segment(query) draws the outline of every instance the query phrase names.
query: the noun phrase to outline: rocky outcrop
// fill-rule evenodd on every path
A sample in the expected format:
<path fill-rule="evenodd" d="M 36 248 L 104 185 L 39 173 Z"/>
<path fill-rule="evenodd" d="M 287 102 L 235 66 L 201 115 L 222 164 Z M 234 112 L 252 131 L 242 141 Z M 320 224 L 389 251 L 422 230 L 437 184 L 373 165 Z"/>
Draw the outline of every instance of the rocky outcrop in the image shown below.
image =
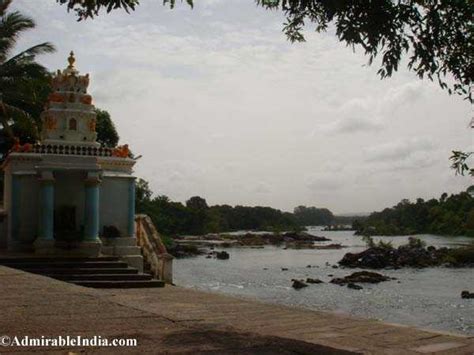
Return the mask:
<path fill-rule="evenodd" d="M 242 246 L 255 248 L 267 245 L 272 245 L 277 246 L 284 245 L 285 248 L 304 249 L 313 248 L 315 247 L 314 242 L 326 241 L 330 241 L 330 239 L 324 237 L 316 236 L 303 232 L 287 232 L 283 233 L 256 233 L 234 234 L 210 234 L 203 236 L 183 236 L 175 238 L 175 242 L 182 245 L 187 245 L 191 244 L 209 248 L 216 247 Z M 330 246 L 330 248 L 334 247 L 334 244 Z"/>
<path fill-rule="evenodd" d="M 341 249 L 345 247 L 347 247 L 337 243 L 331 243 L 333 244 L 323 245 L 318 245 L 314 246 L 315 249 L 319 249 L 323 250 L 330 249 L 328 250 L 335 249 Z"/>
<path fill-rule="evenodd" d="M 350 275 L 343 278 L 334 278 L 329 282 L 340 285 L 346 285 L 352 283 L 352 284 L 357 283 L 378 283 L 391 280 L 391 278 L 374 272 L 364 271 L 359 271 L 361 272 L 356 272 Z"/>
<path fill-rule="evenodd" d="M 309 278 L 307 278 L 306 281 L 306 283 L 311 284 L 319 284 L 324 282 L 319 279 Z"/>
<path fill-rule="evenodd" d="M 339 261 L 339 265 L 352 268 L 362 268 L 375 269 L 392 268 L 396 269 L 404 267 L 422 268 L 435 266 L 470 267 L 474 266 L 474 247 L 470 246 L 449 249 L 445 247 L 439 248 L 432 246 L 426 247 L 419 245 L 406 244 L 396 248 L 375 246 L 367 249 L 359 253 L 348 253 Z"/>
<path fill-rule="evenodd" d="M 351 289 L 359 290 L 363 289 L 363 287 L 359 285 L 353 283 L 349 283 L 348 282 L 347 287 Z"/>
<path fill-rule="evenodd" d="M 174 243 L 171 247 L 168 248 L 168 252 L 172 255 L 177 258 L 182 258 L 195 256 L 205 254 L 205 251 L 201 249 L 194 245 L 190 245 Z"/>
<path fill-rule="evenodd" d="M 308 286 L 306 283 L 301 280 L 293 279 L 292 282 L 293 282 L 292 287 L 297 290 L 304 288 Z"/>
<path fill-rule="evenodd" d="M 215 252 L 215 255 L 217 259 L 222 260 L 228 260 L 230 257 L 229 253 L 228 253 L 225 251 L 221 251 L 219 252 Z"/>
<path fill-rule="evenodd" d="M 265 233 L 261 234 L 253 233 L 248 233 L 241 235 L 235 235 L 233 236 L 241 246 L 246 246 L 280 245 L 284 243 L 287 248 L 297 248 L 301 249 L 306 248 L 313 248 L 316 241 L 327 241 L 331 240 L 324 237 L 315 236 L 304 232 L 285 232 L 287 233 L 277 234 Z"/>
<path fill-rule="evenodd" d="M 283 238 L 287 241 L 293 240 L 294 241 L 329 241 L 332 239 L 325 238 L 327 237 L 315 236 L 305 232 L 287 232 L 282 234 Z"/>

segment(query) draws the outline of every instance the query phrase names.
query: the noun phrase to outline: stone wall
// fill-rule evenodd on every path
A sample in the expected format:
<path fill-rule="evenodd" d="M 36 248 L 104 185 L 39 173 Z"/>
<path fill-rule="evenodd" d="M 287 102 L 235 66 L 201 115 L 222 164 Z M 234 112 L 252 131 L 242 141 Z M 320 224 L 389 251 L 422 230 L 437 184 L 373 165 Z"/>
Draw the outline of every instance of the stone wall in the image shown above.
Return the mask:
<path fill-rule="evenodd" d="M 100 233 L 101 235 L 104 226 L 114 226 L 119 230 L 122 237 L 129 237 L 128 232 L 128 217 L 129 211 L 128 207 L 129 193 L 129 186 L 131 182 L 130 176 L 124 177 L 108 176 L 104 173 L 100 187 L 100 209 L 99 213 Z"/>

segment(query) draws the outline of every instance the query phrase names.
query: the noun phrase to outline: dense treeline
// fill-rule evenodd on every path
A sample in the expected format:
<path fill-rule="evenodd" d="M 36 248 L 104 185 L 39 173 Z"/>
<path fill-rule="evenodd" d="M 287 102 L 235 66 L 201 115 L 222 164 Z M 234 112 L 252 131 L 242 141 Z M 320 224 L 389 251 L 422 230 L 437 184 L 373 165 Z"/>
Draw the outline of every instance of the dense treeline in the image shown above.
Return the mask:
<path fill-rule="evenodd" d="M 308 207 L 304 206 L 299 206 L 294 209 L 294 216 L 298 224 L 303 226 L 314 225 L 328 225 L 332 224 L 334 220 L 334 216 L 332 212 L 325 208 Z"/>
<path fill-rule="evenodd" d="M 357 220 L 353 222 L 353 227 L 357 234 L 368 235 L 401 235 L 422 234 L 426 233 L 431 234 L 461 236 L 474 236 L 474 199 L 468 192 L 463 192 L 449 196 L 445 193 L 438 199 L 432 199 L 425 201 L 419 197 L 414 203 L 405 199 L 392 208 L 387 208 L 380 212 L 374 212 L 363 221 Z"/>
<path fill-rule="evenodd" d="M 183 204 L 179 202 L 174 202 L 165 196 L 152 197 L 152 193 L 146 181 L 140 179 L 137 183 L 136 193 L 137 213 L 147 213 L 152 219 L 160 232 L 166 235 L 195 234 L 201 234 L 241 230 L 297 230 L 306 225 L 325 225 L 333 223 L 334 217 L 330 210 L 302 206 L 296 207 L 294 213 L 285 212 L 269 207 L 258 207 L 219 205 L 208 206 L 206 200 L 198 196 L 192 197 Z"/>

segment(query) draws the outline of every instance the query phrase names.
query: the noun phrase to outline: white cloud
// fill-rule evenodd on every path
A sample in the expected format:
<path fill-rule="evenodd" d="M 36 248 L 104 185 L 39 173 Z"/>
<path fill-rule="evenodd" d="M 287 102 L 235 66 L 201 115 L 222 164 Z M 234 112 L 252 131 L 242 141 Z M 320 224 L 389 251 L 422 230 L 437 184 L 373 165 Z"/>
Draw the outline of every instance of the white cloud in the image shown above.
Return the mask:
<path fill-rule="evenodd" d="M 269 184 L 264 183 L 260 182 L 262 183 L 258 183 L 253 190 L 255 193 L 262 194 L 267 194 L 271 193 L 271 188 L 267 185 Z"/>
<path fill-rule="evenodd" d="M 137 175 L 147 179 L 155 191 L 181 201 L 198 194 L 206 198 L 209 203 L 268 205 L 288 210 L 299 204 L 325 206 L 337 212 L 368 211 L 395 204 L 402 198 L 439 196 L 442 191 L 455 192 L 471 184 L 470 180 L 455 177 L 449 167 L 450 150 L 471 146 L 471 131 L 466 129 L 471 107 L 459 97 L 449 96 L 432 83 L 420 80 L 403 69 L 391 79 L 379 80 L 375 68 L 362 67 L 368 59 L 345 47 L 330 33 L 320 35 L 308 32 L 306 44 L 289 44 L 281 32 L 284 19 L 281 13 L 259 9 L 252 1 L 224 0 L 199 1 L 193 11 L 183 4 L 171 11 L 156 1 L 142 2 L 135 13 L 102 14 L 94 20 L 77 23 L 74 16 L 53 1 L 16 0 L 13 5 L 37 19 L 38 28 L 24 36 L 19 43 L 19 48 L 49 40 L 56 44 L 59 53 L 41 57 L 41 61 L 52 70 L 65 67 L 69 49 L 77 51 L 77 66 L 81 71 L 92 73 L 91 89 L 97 106 L 109 110 L 119 130 L 122 142 L 129 143 L 133 151 L 144 156 L 136 165 Z"/>
<path fill-rule="evenodd" d="M 437 147 L 435 143 L 430 139 L 414 137 L 377 145 L 365 148 L 366 160 L 370 162 L 386 162 L 406 160 L 414 157 L 416 158 L 419 153 L 426 153 L 424 152 L 432 153 Z"/>
<path fill-rule="evenodd" d="M 340 177 L 334 174 L 329 174 L 321 173 L 323 174 L 312 175 L 306 178 L 306 185 L 310 190 L 317 191 L 333 192 L 333 190 L 337 190 L 341 188 L 346 184 L 342 181 Z"/>

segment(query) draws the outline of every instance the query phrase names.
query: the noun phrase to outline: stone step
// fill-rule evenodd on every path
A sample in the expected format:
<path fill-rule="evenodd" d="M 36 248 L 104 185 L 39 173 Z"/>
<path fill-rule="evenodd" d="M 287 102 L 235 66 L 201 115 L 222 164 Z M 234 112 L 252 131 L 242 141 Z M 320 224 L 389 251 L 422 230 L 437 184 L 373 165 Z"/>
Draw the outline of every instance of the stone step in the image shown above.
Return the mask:
<path fill-rule="evenodd" d="M 117 288 L 121 289 L 126 288 L 145 288 L 164 287 L 165 285 L 164 281 L 159 280 L 137 281 L 103 281 L 85 280 L 83 281 L 72 281 L 71 283 L 82 286 L 96 288 Z"/>
<path fill-rule="evenodd" d="M 116 256 L 111 256 L 89 257 L 58 257 L 6 257 L 0 258 L 0 265 L 3 265 L 7 263 L 11 264 L 15 263 L 42 262 L 63 262 L 67 261 L 67 262 L 71 261 L 78 262 L 91 262 L 106 261 L 104 262 L 113 261 L 120 261 L 120 258 Z"/>
<path fill-rule="evenodd" d="M 70 282 L 81 281 L 142 281 L 151 280 L 152 276 L 148 274 L 114 274 L 99 273 L 95 274 L 42 274 L 45 276 L 53 278 L 58 280 Z"/>
<path fill-rule="evenodd" d="M 105 274 L 116 274 L 120 275 L 129 274 L 138 274 L 138 270 L 136 268 L 132 268 L 128 267 L 129 268 L 42 268 L 38 269 L 32 268 L 25 268 L 21 270 L 36 274 L 46 275 L 50 274 L 63 275 L 82 275 Z"/>
<path fill-rule="evenodd" d="M 87 287 L 102 288 L 137 288 L 162 287 L 166 284 L 160 280 L 153 280 L 151 275 L 142 273 L 136 268 L 130 267 L 128 263 L 115 257 L 82 258 L 66 257 L 32 257 L 28 258 L 2 258 L 0 264 L 6 266 L 32 273 L 41 275 Z"/>
<path fill-rule="evenodd" d="M 124 256 L 125 255 L 141 255 L 141 247 L 137 246 L 102 246 L 101 251 L 104 255 Z"/>
<path fill-rule="evenodd" d="M 137 240 L 136 238 L 126 237 L 121 237 L 117 238 L 101 238 L 103 247 L 106 246 L 137 246 Z"/>
<path fill-rule="evenodd" d="M 76 260 L 60 261 L 53 260 L 49 261 L 36 261 L 14 262 L 4 262 L 0 264 L 8 267 L 9 266 L 20 269 L 29 269 L 36 268 L 34 269 L 51 268 L 127 268 L 128 266 L 127 262 L 115 261 L 74 261 Z"/>

